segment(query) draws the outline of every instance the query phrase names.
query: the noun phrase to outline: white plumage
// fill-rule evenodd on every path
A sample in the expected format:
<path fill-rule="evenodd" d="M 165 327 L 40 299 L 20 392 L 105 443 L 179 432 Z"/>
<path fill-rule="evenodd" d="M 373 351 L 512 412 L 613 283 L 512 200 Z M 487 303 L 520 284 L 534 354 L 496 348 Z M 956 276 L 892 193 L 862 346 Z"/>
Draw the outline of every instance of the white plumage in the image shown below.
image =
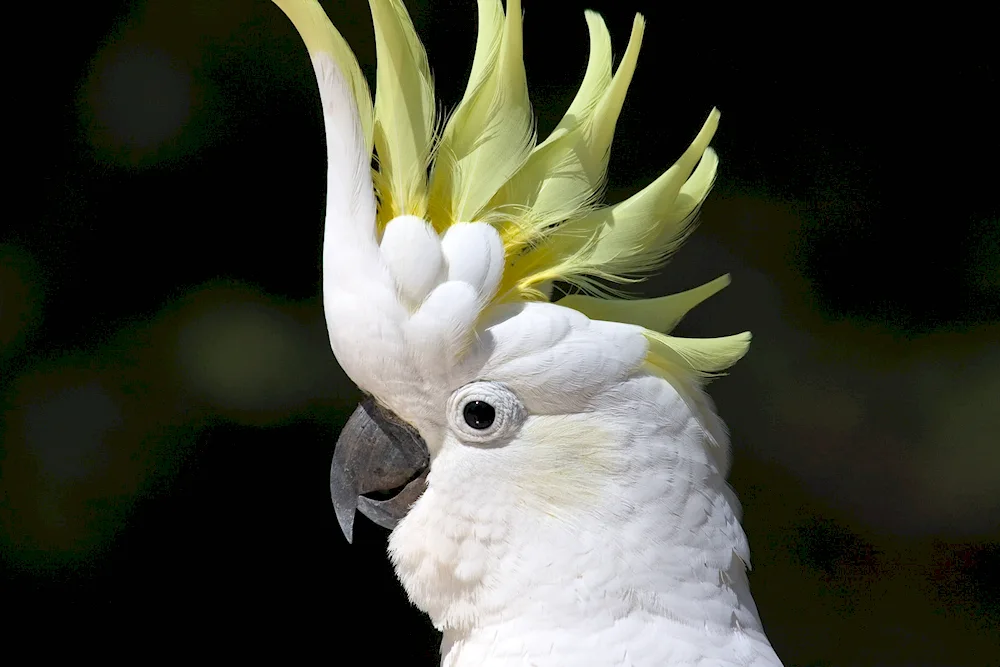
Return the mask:
<path fill-rule="evenodd" d="M 324 244 L 324 300 L 333 351 L 347 374 L 385 410 L 419 434 L 430 455 L 425 489 L 390 535 L 389 553 L 407 595 L 443 632 L 442 665 L 449 667 L 778 666 L 748 588 L 749 550 L 737 500 L 725 480 L 729 466 L 729 438 L 700 382 L 745 354 L 749 334 L 715 339 L 681 339 L 665 335 L 688 310 L 726 285 L 728 276 L 672 297 L 630 302 L 580 294 L 549 304 L 549 286 L 557 279 L 588 288 L 656 266 L 682 241 L 714 180 L 718 161 L 708 145 L 720 117 L 714 110 L 688 150 L 660 179 L 628 201 L 606 208 L 595 206 L 618 113 L 632 77 L 645 24 L 638 16 L 622 64 L 612 77 L 609 36 L 598 15 L 587 13 L 593 48 L 579 96 L 551 136 L 536 147 L 521 57 L 520 6 L 511 0 L 506 16 L 497 0 L 479 0 L 480 30 L 469 88 L 433 146 L 434 104 L 426 56 L 400 0 L 371 0 L 380 60 L 374 106 L 356 61 L 315 0 L 274 0 L 295 23 L 310 50 L 323 103 L 329 162 L 327 222 Z M 469 420 L 468 407 L 487 405 L 489 419 Z M 370 171 L 372 147 L 380 168 Z"/>
<path fill-rule="evenodd" d="M 643 336 L 632 326 L 593 321 L 555 305 L 531 304 L 484 330 L 483 341 L 471 355 L 483 359 L 483 367 L 468 375 L 501 382 L 520 398 L 528 414 L 518 435 L 502 447 L 470 447 L 447 424 L 424 493 L 392 534 L 389 552 L 412 602 L 427 612 L 444 635 L 443 666 L 560 665 L 780 665 L 765 636 L 749 591 L 744 563 L 750 559 L 735 500 L 707 447 L 704 427 L 670 384 L 660 378 L 632 370 L 646 353 Z"/>

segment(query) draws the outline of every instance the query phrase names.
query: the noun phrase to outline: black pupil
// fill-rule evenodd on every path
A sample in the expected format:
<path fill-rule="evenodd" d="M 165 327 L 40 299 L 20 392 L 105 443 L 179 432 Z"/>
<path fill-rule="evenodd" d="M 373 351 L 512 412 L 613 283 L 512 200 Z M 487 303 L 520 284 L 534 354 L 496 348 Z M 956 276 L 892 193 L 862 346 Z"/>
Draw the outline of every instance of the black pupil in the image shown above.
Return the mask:
<path fill-rule="evenodd" d="M 466 404 L 463 410 L 463 415 L 466 422 L 470 427 L 480 430 L 489 428 L 493 423 L 495 419 L 495 409 L 489 404 L 483 401 L 475 400 Z"/>

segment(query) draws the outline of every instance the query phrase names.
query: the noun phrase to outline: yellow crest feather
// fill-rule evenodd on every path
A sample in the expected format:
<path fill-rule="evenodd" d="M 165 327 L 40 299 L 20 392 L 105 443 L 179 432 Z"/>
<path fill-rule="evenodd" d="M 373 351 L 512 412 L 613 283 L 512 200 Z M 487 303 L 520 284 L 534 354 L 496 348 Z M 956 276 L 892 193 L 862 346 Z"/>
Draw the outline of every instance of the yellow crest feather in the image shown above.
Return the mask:
<path fill-rule="evenodd" d="M 477 43 L 472 77 L 463 98 L 445 125 L 437 151 L 430 190 L 430 222 L 440 231 L 455 223 L 484 220 L 487 205 L 496 193 L 526 160 L 535 142 L 534 120 L 527 89 L 522 52 L 521 13 L 519 0 L 509 0 L 506 17 L 498 0 L 479 0 L 480 34 Z"/>
<path fill-rule="evenodd" d="M 568 295 L 559 301 L 560 305 L 569 307 L 582 313 L 591 319 L 622 322 L 637 325 L 655 332 L 669 333 L 689 311 L 699 304 L 720 291 L 730 283 L 730 278 L 727 274 L 695 288 L 682 292 L 652 299 L 621 299 L 601 298 L 579 294 Z"/>
<path fill-rule="evenodd" d="M 369 0 L 374 21 L 378 63 L 376 92 L 374 108 L 374 144 L 378 157 L 379 168 L 376 172 L 375 182 L 380 198 L 379 216 L 380 229 L 394 217 L 407 214 L 425 217 L 427 210 L 427 192 L 426 173 L 430 162 L 434 136 L 435 108 L 433 85 L 425 51 L 401 0 Z"/>

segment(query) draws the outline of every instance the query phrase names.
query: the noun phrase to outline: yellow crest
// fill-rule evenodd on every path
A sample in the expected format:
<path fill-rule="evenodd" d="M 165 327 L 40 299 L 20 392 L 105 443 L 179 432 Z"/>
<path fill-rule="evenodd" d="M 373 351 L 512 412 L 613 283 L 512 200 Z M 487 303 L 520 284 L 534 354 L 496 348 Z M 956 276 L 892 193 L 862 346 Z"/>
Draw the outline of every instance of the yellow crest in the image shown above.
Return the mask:
<path fill-rule="evenodd" d="M 637 63 L 646 22 L 637 14 L 627 48 L 617 69 L 612 73 L 611 39 L 602 18 L 592 11 L 585 12 L 591 46 L 586 72 L 576 97 L 554 131 L 538 144 L 524 72 L 520 0 L 508 0 L 506 14 L 499 0 L 478 0 L 478 34 L 470 77 L 461 101 L 440 127 L 427 56 L 401 0 L 369 0 L 375 27 L 378 64 L 374 105 L 355 56 L 315 0 L 273 0 L 294 23 L 311 53 L 329 53 L 342 69 L 356 99 L 363 133 L 376 158 L 373 180 L 378 198 L 377 231 L 399 215 L 415 215 L 429 221 L 440 234 L 458 222 L 486 222 L 496 227 L 504 244 L 505 264 L 502 280 L 492 302 L 546 300 L 553 281 L 564 281 L 596 296 L 571 295 L 558 302 L 592 318 L 642 325 L 650 345 L 646 365 L 656 373 L 679 379 L 699 379 L 725 370 L 747 352 L 750 333 L 712 339 L 684 339 L 665 335 L 687 311 L 728 284 L 728 275 L 681 294 L 646 300 L 612 299 L 605 284 L 633 282 L 662 264 L 689 234 L 717 175 L 718 157 L 709 146 L 720 117 L 714 108 L 690 146 L 668 170 L 635 196 L 613 206 L 599 205 L 615 126 Z"/>

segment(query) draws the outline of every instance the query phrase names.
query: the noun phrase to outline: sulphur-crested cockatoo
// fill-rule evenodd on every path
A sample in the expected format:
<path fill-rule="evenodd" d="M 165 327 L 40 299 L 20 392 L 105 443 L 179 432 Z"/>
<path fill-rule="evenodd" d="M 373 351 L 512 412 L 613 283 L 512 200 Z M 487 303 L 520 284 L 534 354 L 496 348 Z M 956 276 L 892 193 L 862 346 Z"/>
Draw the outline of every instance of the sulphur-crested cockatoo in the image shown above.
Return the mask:
<path fill-rule="evenodd" d="M 426 54 L 401 0 L 371 0 L 378 62 L 374 103 L 355 57 L 316 0 L 274 0 L 295 24 L 310 53 L 323 106 L 329 166 L 323 269 L 324 305 L 333 352 L 346 373 L 368 396 L 346 425 L 335 450 L 330 484 L 338 520 L 350 540 L 356 508 L 390 530 L 389 554 L 410 600 L 443 632 L 442 666 L 495 667 L 781 665 L 765 635 L 748 587 L 749 554 L 737 500 L 725 480 L 729 466 L 727 434 L 701 387 L 704 379 L 733 365 L 748 349 L 749 333 L 710 339 L 679 338 L 666 334 L 688 310 L 726 285 L 726 276 L 689 291 L 650 300 L 615 299 L 608 288 L 657 267 L 687 234 L 715 178 L 718 159 L 709 146 L 720 116 L 714 109 L 683 156 L 645 190 L 609 208 L 597 202 L 619 113 L 634 71 L 645 24 L 636 16 L 630 41 L 614 74 L 609 34 L 598 14 L 585 13 L 592 45 L 580 91 L 551 135 L 537 144 L 522 58 L 522 12 L 519 1 L 478 0 L 478 39 L 465 95 L 443 123 L 439 118 Z M 555 282 L 577 288 L 553 304 Z"/>

